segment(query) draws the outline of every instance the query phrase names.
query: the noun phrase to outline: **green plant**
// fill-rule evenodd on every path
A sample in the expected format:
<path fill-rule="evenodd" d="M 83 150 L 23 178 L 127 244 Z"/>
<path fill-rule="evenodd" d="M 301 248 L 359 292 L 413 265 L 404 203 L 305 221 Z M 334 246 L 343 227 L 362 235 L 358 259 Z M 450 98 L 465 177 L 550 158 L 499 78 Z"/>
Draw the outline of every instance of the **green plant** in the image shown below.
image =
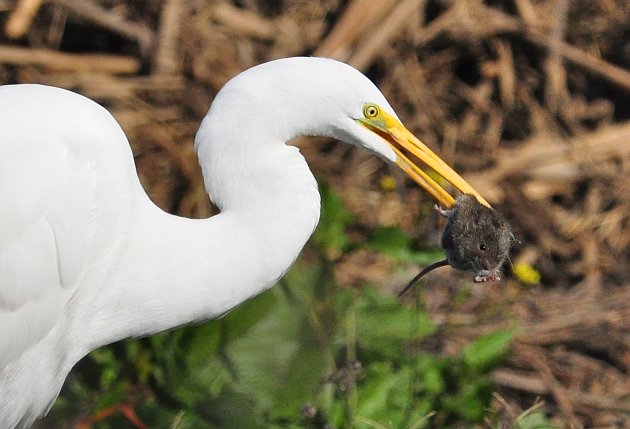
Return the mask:
<path fill-rule="evenodd" d="M 322 186 L 323 218 L 310 246 L 315 257 L 299 260 L 277 287 L 242 305 L 221 319 L 195 327 L 188 327 L 143 339 L 126 341 L 91 353 L 70 378 L 53 412 L 52 420 L 78 413 L 73 404 L 84 404 L 86 415 L 121 402 L 132 404 L 142 419 L 153 428 L 362 428 L 397 428 L 460 427 L 481 422 L 491 400 L 492 388 L 488 374 L 506 356 L 511 336 L 509 331 L 496 332 L 475 340 L 457 357 L 444 357 L 422 352 L 422 340 L 436 333 L 436 327 L 419 303 L 404 306 L 396 297 L 381 294 L 376 288 L 368 286 L 358 290 L 340 289 L 333 284 L 332 268 L 335 259 L 347 252 L 365 247 L 383 252 L 401 263 L 430 262 L 438 257 L 435 250 L 420 252 L 413 249 L 410 241 L 400 230 L 391 228 L 378 229 L 363 243 L 351 239 L 345 231 L 355 220 L 326 186 Z M 121 415 L 115 414 L 96 425 L 98 429 L 131 427 Z"/>

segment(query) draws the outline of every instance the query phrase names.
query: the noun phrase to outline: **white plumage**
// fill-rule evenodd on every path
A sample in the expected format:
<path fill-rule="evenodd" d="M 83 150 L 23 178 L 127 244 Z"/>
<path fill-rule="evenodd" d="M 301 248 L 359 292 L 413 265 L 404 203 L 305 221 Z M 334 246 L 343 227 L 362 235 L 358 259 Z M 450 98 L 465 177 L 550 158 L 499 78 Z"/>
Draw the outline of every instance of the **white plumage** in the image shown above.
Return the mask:
<path fill-rule="evenodd" d="M 123 131 L 107 111 L 85 97 L 60 89 L 36 85 L 0 86 L 0 428 L 27 427 L 50 408 L 72 366 L 90 350 L 123 338 L 146 335 L 195 321 L 216 318 L 275 284 L 290 266 L 319 221 L 319 196 L 316 183 L 299 151 L 283 142 L 300 135 L 325 135 L 367 148 L 386 160 L 399 165 L 434 195 L 444 190 L 427 180 L 399 151 L 411 143 L 423 162 L 433 163 L 437 160 L 402 126 L 382 94 L 367 78 L 343 63 L 317 58 L 294 58 L 271 62 L 251 69 L 234 78 L 221 90 L 201 125 L 195 143 L 209 195 L 222 212 L 210 219 L 192 220 L 164 213 L 149 200 L 138 180 L 130 148 Z M 475 192 L 441 163 L 436 170 L 465 192 Z"/>

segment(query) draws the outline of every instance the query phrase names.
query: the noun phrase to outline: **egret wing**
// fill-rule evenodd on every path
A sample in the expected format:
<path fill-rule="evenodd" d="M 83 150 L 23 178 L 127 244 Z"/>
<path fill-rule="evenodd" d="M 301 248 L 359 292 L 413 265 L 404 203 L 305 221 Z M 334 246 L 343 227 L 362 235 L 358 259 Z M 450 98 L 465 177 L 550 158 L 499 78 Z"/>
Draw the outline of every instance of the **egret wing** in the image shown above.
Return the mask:
<path fill-rule="evenodd" d="M 0 102 L 0 127 L 3 131 L 0 139 L 0 269 L 0 368 L 17 357 L 25 350 L 42 339 L 58 324 L 63 322 L 63 315 L 85 269 L 92 226 L 93 212 L 96 208 L 94 193 L 96 174 L 92 165 L 72 151 L 72 145 L 57 136 L 47 136 L 34 125 L 15 117 L 20 109 L 7 101 L 5 96 L 4 102 Z"/>

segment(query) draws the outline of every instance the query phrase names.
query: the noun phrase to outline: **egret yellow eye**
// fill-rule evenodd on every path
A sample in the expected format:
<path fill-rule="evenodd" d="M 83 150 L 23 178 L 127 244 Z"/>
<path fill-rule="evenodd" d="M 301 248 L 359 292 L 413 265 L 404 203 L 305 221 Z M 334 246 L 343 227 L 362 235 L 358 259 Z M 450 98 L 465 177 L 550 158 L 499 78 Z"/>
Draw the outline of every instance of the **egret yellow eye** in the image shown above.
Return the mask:
<path fill-rule="evenodd" d="M 373 104 L 366 104 L 363 109 L 364 116 L 369 119 L 374 118 L 379 114 L 379 107 Z"/>

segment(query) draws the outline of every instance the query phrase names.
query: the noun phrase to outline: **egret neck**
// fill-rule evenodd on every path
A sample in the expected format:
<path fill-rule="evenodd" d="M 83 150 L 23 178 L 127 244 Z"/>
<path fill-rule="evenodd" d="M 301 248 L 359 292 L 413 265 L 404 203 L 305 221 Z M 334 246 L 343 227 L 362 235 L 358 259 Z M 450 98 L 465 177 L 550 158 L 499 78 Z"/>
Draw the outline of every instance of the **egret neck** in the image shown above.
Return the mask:
<path fill-rule="evenodd" d="M 91 310 L 91 348 L 123 338 L 147 335 L 189 323 L 219 317 L 241 303 L 273 286 L 288 269 L 312 233 L 319 219 L 320 200 L 315 180 L 298 150 L 279 141 L 258 150 L 246 150 L 251 140 L 231 141 L 235 154 L 248 153 L 248 157 L 236 156 L 230 166 L 229 158 L 222 157 L 221 168 L 210 169 L 205 176 L 217 183 L 224 180 L 227 185 L 237 181 L 238 187 L 229 191 L 230 198 L 222 201 L 221 213 L 208 219 L 190 219 L 164 213 L 145 196 L 132 214 L 131 228 L 120 250 L 119 266 L 110 268 L 110 277 Z M 106 297 L 108 307 L 101 306 Z M 123 261 L 134 261 L 126 266 Z"/>

